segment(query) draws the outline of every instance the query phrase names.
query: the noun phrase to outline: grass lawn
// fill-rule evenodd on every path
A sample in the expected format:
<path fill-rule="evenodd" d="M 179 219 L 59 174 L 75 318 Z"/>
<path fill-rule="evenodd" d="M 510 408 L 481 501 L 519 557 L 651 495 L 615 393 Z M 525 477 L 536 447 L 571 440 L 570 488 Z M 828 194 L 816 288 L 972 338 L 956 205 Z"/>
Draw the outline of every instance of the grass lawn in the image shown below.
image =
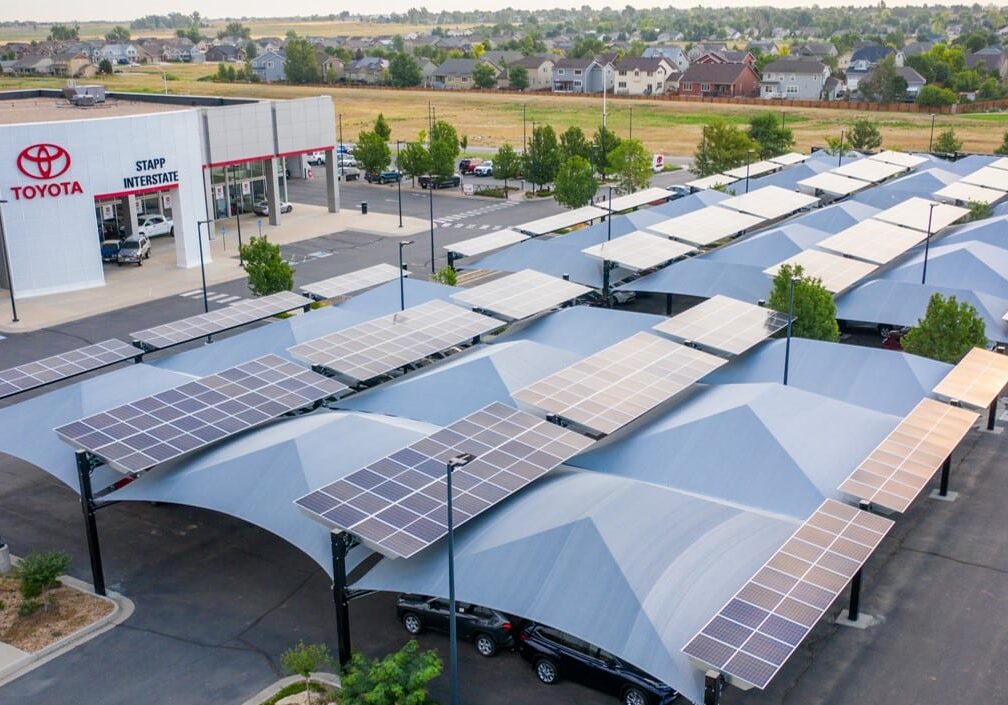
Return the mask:
<path fill-rule="evenodd" d="M 170 93 L 242 96 L 278 99 L 326 94 L 333 97 L 337 114 L 342 116 L 343 140 L 353 142 L 361 130 L 370 128 L 377 113 L 382 112 L 392 127 L 392 139 L 414 140 L 427 126 L 428 102 L 435 108 L 437 118 L 450 121 L 461 135 L 468 136 L 470 147 L 497 147 L 504 143 L 522 144 L 522 108 L 524 104 L 528 133 L 533 124 L 550 123 L 558 133 L 574 124 L 591 133 L 601 120 L 602 97 L 562 97 L 544 93 L 521 95 L 467 91 L 401 91 L 343 87 L 216 83 L 206 79 L 215 73 L 216 65 L 169 65 L 129 68 L 128 72 L 100 79 L 112 90 L 152 92 L 163 91 L 162 71 L 167 73 Z M 670 155 L 692 155 L 701 138 L 702 125 L 719 118 L 740 126 L 762 108 L 745 105 L 697 103 L 662 100 L 629 100 L 610 97 L 607 101 L 607 125 L 621 136 L 628 136 L 632 109 L 633 137 L 641 139 L 649 150 Z M 826 135 L 835 136 L 863 113 L 839 109 L 785 108 L 785 122 L 794 132 L 797 150 L 805 152 L 812 146 L 825 146 Z M 990 122 L 1008 122 L 1008 113 L 976 115 L 942 115 L 937 118 L 936 131 L 954 128 L 966 151 L 989 153 L 1002 142 L 1002 131 Z M 886 147 L 902 149 L 927 149 L 931 120 L 927 113 L 867 113 L 867 117 L 878 125 Z M 60 87 L 60 79 L 7 78 L 0 79 L 0 88 L 29 87 Z"/>

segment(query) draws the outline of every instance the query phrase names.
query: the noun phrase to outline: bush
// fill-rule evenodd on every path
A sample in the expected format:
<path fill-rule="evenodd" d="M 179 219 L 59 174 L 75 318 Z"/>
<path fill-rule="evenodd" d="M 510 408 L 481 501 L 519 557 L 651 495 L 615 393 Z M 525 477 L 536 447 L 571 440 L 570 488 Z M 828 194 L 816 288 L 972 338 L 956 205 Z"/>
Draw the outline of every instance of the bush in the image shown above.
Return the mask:
<path fill-rule="evenodd" d="M 42 553 L 31 553 L 23 559 L 18 567 L 17 572 L 20 582 L 20 591 L 23 597 L 27 600 L 37 597 L 45 590 L 56 586 L 58 576 L 66 572 L 70 564 L 70 558 L 66 553 L 57 551 Z"/>
<path fill-rule="evenodd" d="M 297 645 L 283 652 L 281 658 L 283 667 L 289 674 L 302 676 L 305 690 L 310 688 L 310 674 L 332 663 L 332 658 L 325 644 L 306 644 L 300 640 Z M 308 701 L 311 702 L 310 691 Z"/>
<path fill-rule="evenodd" d="M 940 293 L 934 293 L 930 300 L 924 317 L 919 320 L 917 325 L 904 335 L 900 341 L 905 352 L 934 359 L 951 364 L 956 364 L 974 347 L 986 347 L 988 342 L 984 322 L 976 310 L 968 301 L 959 302 L 953 294 L 946 299 Z"/>
<path fill-rule="evenodd" d="M 27 618 L 34 614 L 41 606 L 40 601 L 29 599 L 21 602 L 18 607 L 18 616 L 21 618 Z"/>
<path fill-rule="evenodd" d="M 421 652 L 416 641 L 412 639 L 399 651 L 389 655 L 383 659 L 367 660 L 359 653 L 354 654 L 341 679 L 340 701 L 342 705 L 402 705 L 411 704 L 420 705 L 430 702 L 426 684 L 442 672 L 442 664 L 436 651 Z"/>
<path fill-rule="evenodd" d="M 244 268 L 248 275 L 248 285 L 252 294 L 256 296 L 263 296 L 292 289 L 294 271 L 288 263 L 282 259 L 279 246 L 270 243 L 266 237 L 253 236 L 248 244 L 241 246 L 241 254 L 244 264 Z"/>
<path fill-rule="evenodd" d="M 450 286 L 455 286 L 457 283 L 457 273 L 450 267 L 444 266 L 431 276 L 431 281 L 437 283 Z"/>

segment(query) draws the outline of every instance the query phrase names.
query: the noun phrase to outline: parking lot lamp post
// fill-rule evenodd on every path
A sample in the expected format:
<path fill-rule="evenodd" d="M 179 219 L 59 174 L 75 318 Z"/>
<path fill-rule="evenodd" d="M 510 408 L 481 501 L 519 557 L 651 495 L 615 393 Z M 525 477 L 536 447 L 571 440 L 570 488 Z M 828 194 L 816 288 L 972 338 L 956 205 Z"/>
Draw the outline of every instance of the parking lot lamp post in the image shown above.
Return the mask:
<path fill-rule="evenodd" d="M 841 131 L 839 148 L 838 151 L 838 166 L 840 166 L 842 162 L 843 148 L 845 133 L 843 129 Z"/>
<path fill-rule="evenodd" d="M 0 199 L 0 247 L 2 247 L 3 260 L 7 281 L 10 303 L 12 314 L 12 322 L 17 323 L 19 320 L 16 308 L 15 295 L 5 228 L 2 212 L 4 206 L 8 201 L 4 199 Z"/>
<path fill-rule="evenodd" d="M 238 189 L 239 193 L 238 206 L 235 210 L 239 251 L 239 263 L 243 268 L 242 241 L 240 218 L 240 214 L 244 207 L 244 196 L 240 182 Z"/>
<path fill-rule="evenodd" d="M 789 284 L 789 304 L 784 365 L 783 380 L 783 385 L 787 386 L 788 382 L 789 364 L 790 349 L 792 334 L 792 324 L 794 316 L 794 294 L 795 286 L 799 279 L 797 276 L 791 276 Z"/>
<path fill-rule="evenodd" d="M 935 124 L 935 118 L 936 116 L 933 112 L 931 115 L 931 126 L 928 152 L 931 153 L 933 144 L 933 139 Z"/>
<path fill-rule="evenodd" d="M 205 272 L 205 265 L 203 247 L 202 243 L 201 228 L 205 223 L 207 227 L 209 243 L 210 224 L 214 221 L 209 219 L 197 221 L 197 235 L 199 250 L 201 276 L 204 308 L 204 312 L 208 314 L 208 296 Z"/>
<path fill-rule="evenodd" d="M 405 309 L 404 300 L 404 272 L 403 249 L 406 246 L 413 244 L 413 240 L 409 240 L 407 241 L 400 241 L 399 246 L 399 280 L 400 288 L 401 310 Z"/>
<path fill-rule="evenodd" d="M 447 522 L 448 556 L 449 604 L 450 670 L 451 694 L 451 705 L 459 705 L 457 641 L 456 609 L 454 571 L 454 545 L 453 528 L 454 530 L 452 499 L 452 475 L 455 468 L 462 467 L 468 464 L 475 459 L 474 454 L 465 453 L 450 459 L 447 463 Z"/>
<path fill-rule="evenodd" d="M 629 108 L 629 133 L 628 138 L 632 140 L 633 114 L 633 109 L 631 105 Z"/>
<path fill-rule="evenodd" d="M 746 173 L 745 188 L 746 195 L 749 191 L 750 164 L 755 150 L 749 148 L 747 151 Z"/>
<path fill-rule="evenodd" d="M 400 166 L 401 140 L 396 140 L 397 149 L 396 168 L 398 176 L 397 181 L 398 214 L 399 216 L 399 228 L 403 227 L 402 205 L 401 194 L 401 168 Z"/>
<path fill-rule="evenodd" d="M 936 202 L 929 203 L 929 214 L 926 239 L 921 282 L 924 286 L 926 282 L 927 264 L 928 260 L 930 239 L 932 232 L 932 222 L 933 210 L 939 204 Z"/>

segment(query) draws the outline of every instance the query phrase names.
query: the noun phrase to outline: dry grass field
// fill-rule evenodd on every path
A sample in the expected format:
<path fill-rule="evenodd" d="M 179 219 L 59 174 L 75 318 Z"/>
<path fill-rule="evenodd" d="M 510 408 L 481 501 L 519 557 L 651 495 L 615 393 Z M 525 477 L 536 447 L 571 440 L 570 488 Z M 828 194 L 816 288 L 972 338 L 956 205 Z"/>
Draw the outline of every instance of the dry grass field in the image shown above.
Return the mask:
<path fill-rule="evenodd" d="M 286 98 L 323 94 L 331 95 L 342 120 L 344 140 L 352 141 L 360 130 L 369 127 L 378 112 L 383 112 L 393 128 L 392 139 L 414 140 L 419 131 L 426 128 L 428 101 L 434 107 L 437 117 L 447 119 L 469 138 L 470 147 L 496 147 L 505 142 L 522 143 L 522 109 L 525 105 L 527 123 L 551 123 L 558 132 L 573 124 L 592 131 L 601 119 L 602 97 L 563 97 L 546 94 L 519 95 L 488 92 L 404 91 L 341 87 L 217 83 L 202 79 L 215 73 L 215 64 L 139 67 L 101 80 L 112 90 L 156 92 L 163 91 L 163 72 L 167 73 L 169 93 Z M 608 99 L 608 125 L 623 137 L 629 133 L 632 108 L 633 136 L 642 140 L 649 149 L 671 155 L 691 155 L 701 137 L 702 125 L 717 117 L 741 125 L 759 108 L 742 105 L 704 104 L 659 100 Z M 849 110 L 785 108 L 785 121 L 793 129 L 798 151 L 824 145 L 827 134 L 835 136 L 861 114 Z M 1004 131 L 1008 129 L 1008 113 L 938 116 L 935 133 L 952 126 L 968 152 L 990 152 L 1001 143 Z M 887 147 L 903 149 L 927 149 L 930 130 L 930 115 L 913 113 L 871 113 L 867 115 L 878 125 Z M 58 79 L 2 78 L 0 88 L 62 85 Z"/>

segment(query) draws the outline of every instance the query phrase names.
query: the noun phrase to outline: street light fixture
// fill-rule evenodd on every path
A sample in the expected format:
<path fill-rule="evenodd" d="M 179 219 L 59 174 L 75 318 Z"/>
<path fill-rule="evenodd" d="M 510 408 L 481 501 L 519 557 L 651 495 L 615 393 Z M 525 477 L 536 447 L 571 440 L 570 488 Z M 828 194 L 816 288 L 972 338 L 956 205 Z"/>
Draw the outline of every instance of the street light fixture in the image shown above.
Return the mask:
<path fill-rule="evenodd" d="M 16 309 L 15 296 L 9 253 L 7 244 L 6 233 L 2 212 L 4 204 L 9 202 L 4 199 L 0 199 L 0 246 L 2 249 L 4 268 L 6 275 L 12 315 L 12 322 L 17 323 L 19 320 Z"/>
<path fill-rule="evenodd" d="M 799 279 L 797 276 L 791 276 L 789 284 L 789 304 L 787 328 L 785 355 L 783 378 L 783 385 L 787 387 L 788 381 L 790 349 L 792 334 L 792 323 L 794 316 L 794 294 L 795 286 Z"/>
<path fill-rule="evenodd" d="M 932 151 L 935 122 L 936 115 L 933 112 L 931 115 L 931 126 L 928 152 L 931 153 Z"/>
<path fill-rule="evenodd" d="M 208 233 L 208 243 L 209 245 L 210 224 L 214 222 L 213 219 L 201 220 L 197 222 L 197 236 L 199 251 L 201 275 L 204 308 L 204 312 L 208 314 L 208 296 L 205 272 L 205 264 L 203 247 L 202 242 L 201 228 L 205 223 Z"/>
<path fill-rule="evenodd" d="M 936 206 L 939 205 L 936 201 L 929 204 L 929 214 L 926 239 L 921 283 L 922 285 L 926 284 L 927 263 L 928 261 L 930 238 L 932 234 L 932 221 L 933 211 Z"/>
<path fill-rule="evenodd" d="M 405 241 L 400 241 L 399 246 L 399 280 L 400 288 L 401 310 L 404 310 L 404 272 L 403 249 L 406 246 L 413 244 L 414 240 L 409 240 Z"/>
<path fill-rule="evenodd" d="M 449 611 L 451 705 L 459 705 L 457 638 L 455 591 L 454 569 L 454 540 L 453 533 L 454 527 L 452 497 L 452 475 L 455 468 L 462 467 L 473 461 L 476 457 L 470 453 L 464 453 L 450 459 L 447 463 L 447 524 L 448 548 Z"/>
<path fill-rule="evenodd" d="M 746 173 L 745 186 L 745 193 L 747 194 L 749 191 L 750 165 L 751 159 L 754 153 L 755 149 L 748 149 L 747 152 Z"/>
<path fill-rule="evenodd" d="M 397 151 L 396 163 L 397 179 L 397 194 L 398 202 L 399 228 L 403 227 L 402 205 L 401 194 L 401 183 L 402 177 L 400 164 L 401 144 L 401 140 L 396 139 Z"/>
<path fill-rule="evenodd" d="M 843 128 L 841 131 L 839 148 L 838 151 L 838 168 L 842 162 L 844 138 L 845 134 Z"/>

